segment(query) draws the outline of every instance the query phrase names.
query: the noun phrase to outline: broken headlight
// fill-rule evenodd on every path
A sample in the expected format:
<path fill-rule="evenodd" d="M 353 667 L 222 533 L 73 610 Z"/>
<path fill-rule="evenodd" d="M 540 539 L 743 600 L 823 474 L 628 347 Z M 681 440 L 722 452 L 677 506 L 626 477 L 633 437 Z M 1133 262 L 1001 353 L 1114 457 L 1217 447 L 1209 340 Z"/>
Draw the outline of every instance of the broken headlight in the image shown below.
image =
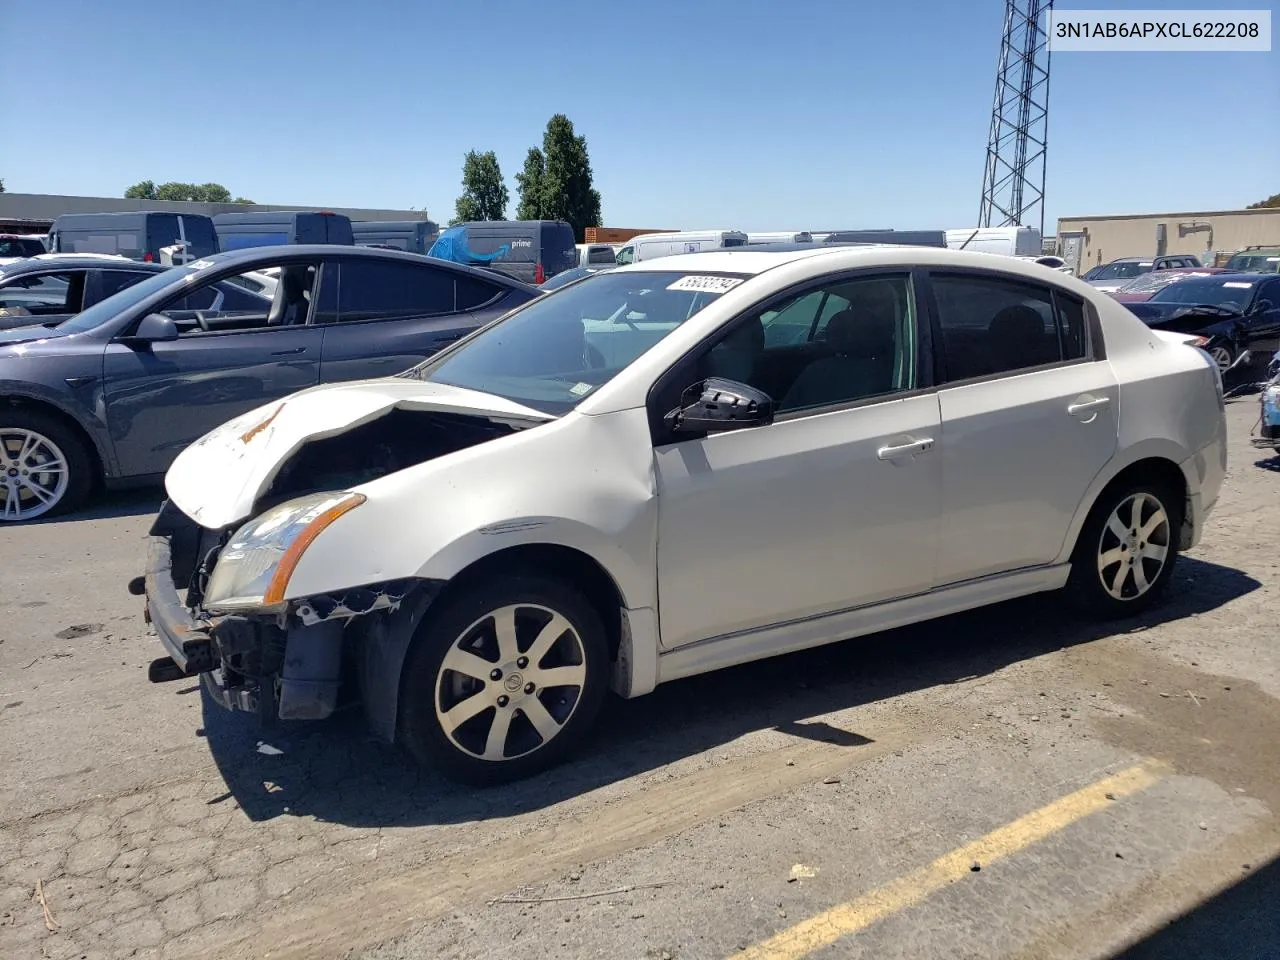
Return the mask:
<path fill-rule="evenodd" d="M 232 536 L 220 553 L 205 592 L 204 605 L 211 610 L 229 610 L 273 606 L 281 602 L 290 577 L 307 546 L 331 523 L 366 500 L 363 495 L 346 492 L 324 492 L 301 497 L 276 506 L 244 524 Z"/>

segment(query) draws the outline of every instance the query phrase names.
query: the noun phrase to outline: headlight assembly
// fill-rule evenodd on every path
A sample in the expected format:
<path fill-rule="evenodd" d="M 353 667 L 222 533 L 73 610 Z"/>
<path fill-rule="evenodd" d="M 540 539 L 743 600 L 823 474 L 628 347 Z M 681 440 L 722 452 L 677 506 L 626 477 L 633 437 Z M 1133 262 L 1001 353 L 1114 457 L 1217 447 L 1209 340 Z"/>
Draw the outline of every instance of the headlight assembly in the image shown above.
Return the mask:
<path fill-rule="evenodd" d="M 273 606 L 281 602 L 290 577 L 305 550 L 325 528 L 347 512 L 366 501 L 364 495 L 347 492 L 329 492 L 309 495 L 280 504 L 247 522 L 234 533 L 219 555 L 205 592 L 204 606 L 219 611 Z"/>

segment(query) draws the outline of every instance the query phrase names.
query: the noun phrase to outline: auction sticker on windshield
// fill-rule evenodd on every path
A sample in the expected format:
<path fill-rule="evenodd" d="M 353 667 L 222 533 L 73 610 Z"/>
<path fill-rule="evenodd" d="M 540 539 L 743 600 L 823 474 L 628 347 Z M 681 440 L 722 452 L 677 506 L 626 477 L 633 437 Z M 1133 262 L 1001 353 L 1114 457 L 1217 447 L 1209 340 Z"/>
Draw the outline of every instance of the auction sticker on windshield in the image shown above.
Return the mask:
<path fill-rule="evenodd" d="M 1223 284 L 1224 288 L 1241 289 L 1249 289 L 1254 285 L 1249 282 L 1230 282 L 1230 281 Z"/>
<path fill-rule="evenodd" d="M 666 289 L 671 290 L 723 293 L 742 283 L 742 278 L 715 276 L 707 276 L 691 275 L 680 278 L 669 285 Z"/>

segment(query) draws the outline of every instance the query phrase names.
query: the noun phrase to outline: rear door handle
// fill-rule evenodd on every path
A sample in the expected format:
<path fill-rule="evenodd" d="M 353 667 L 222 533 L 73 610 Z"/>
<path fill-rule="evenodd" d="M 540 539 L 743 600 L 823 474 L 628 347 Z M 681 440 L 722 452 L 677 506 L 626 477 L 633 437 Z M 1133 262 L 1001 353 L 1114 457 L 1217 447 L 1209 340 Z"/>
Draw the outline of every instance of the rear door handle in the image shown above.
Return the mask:
<path fill-rule="evenodd" d="M 889 460 L 926 451 L 932 448 L 935 441 L 931 438 L 925 438 L 904 444 L 896 445 L 889 445 L 878 448 L 877 457 L 881 460 Z"/>
<path fill-rule="evenodd" d="M 1067 411 L 1069 415 L 1074 416 L 1099 410 L 1110 404 L 1110 397 L 1100 397 L 1074 402 L 1067 407 Z"/>
<path fill-rule="evenodd" d="M 306 351 L 306 347 L 298 347 L 290 349 L 271 352 L 271 356 L 284 356 L 301 354 Z"/>

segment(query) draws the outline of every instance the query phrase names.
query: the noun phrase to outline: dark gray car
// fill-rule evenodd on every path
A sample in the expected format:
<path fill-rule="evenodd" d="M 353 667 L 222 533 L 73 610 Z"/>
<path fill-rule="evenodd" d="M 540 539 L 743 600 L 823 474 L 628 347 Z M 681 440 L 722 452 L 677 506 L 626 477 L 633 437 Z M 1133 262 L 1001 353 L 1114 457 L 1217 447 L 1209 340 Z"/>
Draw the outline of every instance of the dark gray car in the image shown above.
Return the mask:
<path fill-rule="evenodd" d="M 118 257 L 103 257 L 87 255 L 44 255 L 15 261 L 0 267 L 0 330 L 35 324 L 53 326 L 127 287 L 165 269 L 163 265 L 138 262 Z"/>
<path fill-rule="evenodd" d="M 100 480 L 110 487 L 156 481 L 185 446 L 220 424 L 263 403 L 323 383 L 399 374 L 447 344 L 537 295 L 536 288 L 490 272 L 390 250 L 328 245 L 289 245 L 223 253 L 154 274 L 53 327 L 27 326 L 0 331 L 0 523 L 25 520 L 77 507 Z M 235 283 L 239 276 L 279 267 L 274 297 L 263 297 Z"/>

